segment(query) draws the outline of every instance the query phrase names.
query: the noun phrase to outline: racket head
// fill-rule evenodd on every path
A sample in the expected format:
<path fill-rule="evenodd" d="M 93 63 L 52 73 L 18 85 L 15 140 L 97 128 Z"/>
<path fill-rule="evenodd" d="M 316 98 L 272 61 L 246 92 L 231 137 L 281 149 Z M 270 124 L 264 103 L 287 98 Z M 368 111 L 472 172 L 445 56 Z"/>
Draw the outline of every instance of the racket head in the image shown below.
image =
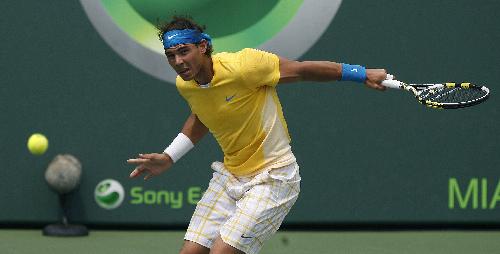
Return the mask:
<path fill-rule="evenodd" d="M 467 107 L 479 104 L 489 99 L 490 91 L 487 87 L 468 83 L 462 83 L 448 82 L 450 83 L 438 84 L 414 84 L 408 85 L 414 88 L 413 93 L 414 91 L 415 96 L 420 103 L 433 108 L 448 109 L 454 109 Z"/>

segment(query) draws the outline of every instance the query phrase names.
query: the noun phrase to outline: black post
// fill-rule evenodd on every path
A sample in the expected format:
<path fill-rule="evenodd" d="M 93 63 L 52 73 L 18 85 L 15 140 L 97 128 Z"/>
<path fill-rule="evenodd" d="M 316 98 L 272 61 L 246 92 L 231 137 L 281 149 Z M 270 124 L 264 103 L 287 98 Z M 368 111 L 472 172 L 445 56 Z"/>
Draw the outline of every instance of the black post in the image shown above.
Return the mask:
<path fill-rule="evenodd" d="M 88 236 L 88 231 L 87 227 L 83 225 L 69 224 L 67 216 L 67 194 L 59 194 L 59 203 L 62 213 L 62 219 L 61 223 L 57 224 L 51 224 L 44 227 L 43 231 L 43 235 L 48 236 Z"/>

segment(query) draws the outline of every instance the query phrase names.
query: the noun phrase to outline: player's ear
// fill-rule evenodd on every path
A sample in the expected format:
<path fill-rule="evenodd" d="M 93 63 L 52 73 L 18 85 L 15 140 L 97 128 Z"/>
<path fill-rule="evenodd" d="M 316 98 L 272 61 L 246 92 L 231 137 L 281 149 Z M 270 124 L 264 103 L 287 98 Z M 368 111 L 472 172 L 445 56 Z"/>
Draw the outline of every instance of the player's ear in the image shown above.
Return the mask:
<path fill-rule="evenodd" d="M 205 54 L 206 53 L 208 48 L 208 44 L 206 40 L 201 40 L 198 46 L 199 47 L 202 54 Z"/>

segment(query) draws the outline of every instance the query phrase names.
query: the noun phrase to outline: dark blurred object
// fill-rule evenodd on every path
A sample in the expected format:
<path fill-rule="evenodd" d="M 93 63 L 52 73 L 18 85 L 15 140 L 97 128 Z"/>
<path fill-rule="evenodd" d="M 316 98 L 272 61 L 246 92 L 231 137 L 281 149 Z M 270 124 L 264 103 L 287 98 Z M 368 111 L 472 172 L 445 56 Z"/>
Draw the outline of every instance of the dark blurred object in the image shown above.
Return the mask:
<path fill-rule="evenodd" d="M 43 235 L 50 236 L 88 236 L 88 230 L 85 225 L 69 224 L 67 214 L 67 195 L 79 185 L 82 171 L 81 163 L 73 155 L 57 155 L 49 165 L 45 173 L 45 178 L 48 184 L 59 196 L 59 202 L 62 213 L 61 223 L 52 224 L 45 226 L 43 230 Z"/>

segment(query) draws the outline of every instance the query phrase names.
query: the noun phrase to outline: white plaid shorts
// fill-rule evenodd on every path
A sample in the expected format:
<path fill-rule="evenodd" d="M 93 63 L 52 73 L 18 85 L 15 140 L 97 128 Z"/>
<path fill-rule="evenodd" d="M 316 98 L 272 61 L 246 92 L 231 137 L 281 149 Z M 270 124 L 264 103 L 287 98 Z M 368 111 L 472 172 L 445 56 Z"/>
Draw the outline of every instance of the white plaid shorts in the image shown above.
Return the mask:
<path fill-rule="evenodd" d="M 263 172 L 255 176 L 246 178 L 239 178 L 234 176 L 226 170 L 222 162 L 214 162 L 211 167 L 215 171 L 207 189 L 198 204 L 192 217 L 184 239 L 195 242 L 210 249 L 218 235 L 226 243 L 248 254 L 258 253 L 264 242 L 270 238 L 279 228 L 283 220 L 297 199 L 300 191 L 300 180 L 299 167 L 297 163 Z"/>

